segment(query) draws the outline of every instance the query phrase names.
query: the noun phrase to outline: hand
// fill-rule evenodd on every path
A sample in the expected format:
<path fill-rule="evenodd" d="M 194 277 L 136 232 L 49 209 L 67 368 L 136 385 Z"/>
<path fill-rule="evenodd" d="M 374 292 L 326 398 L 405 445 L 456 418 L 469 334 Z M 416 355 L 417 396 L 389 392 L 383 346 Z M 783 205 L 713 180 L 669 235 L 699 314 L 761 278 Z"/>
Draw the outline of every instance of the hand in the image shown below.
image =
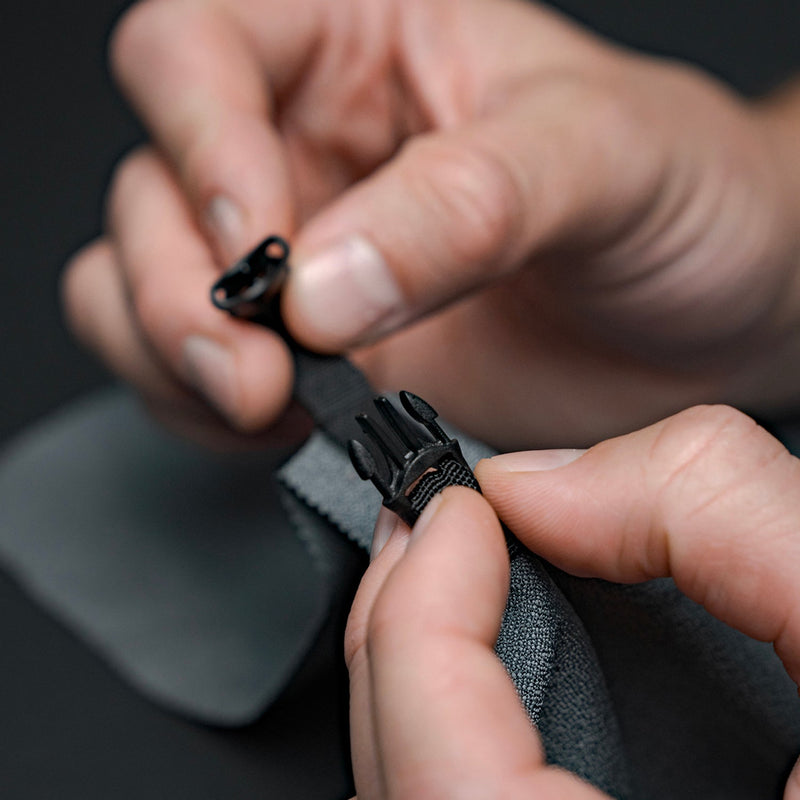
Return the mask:
<path fill-rule="evenodd" d="M 115 33 L 111 54 L 118 79 L 152 134 L 154 144 L 122 162 L 110 191 L 107 236 L 74 259 L 65 284 L 68 314 L 78 334 L 165 413 L 206 421 L 193 386 L 240 431 L 256 431 L 276 420 L 290 395 L 291 365 L 279 341 L 268 332 L 224 318 L 208 305 L 207 292 L 219 269 L 271 231 L 290 236 L 296 245 L 295 273 L 286 290 L 284 312 L 292 332 L 315 349 L 340 350 L 381 342 L 354 352 L 379 388 L 409 388 L 429 398 L 455 424 L 502 447 L 591 442 L 705 399 L 726 399 L 764 410 L 792 403 L 800 391 L 793 361 L 798 344 L 797 226 L 788 132 L 765 110 L 745 103 L 696 71 L 614 48 L 541 6 L 508 0 L 301 0 L 150 0 L 134 6 Z"/>
<path fill-rule="evenodd" d="M 554 564 L 574 574 L 632 583 L 670 574 L 682 590 L 716 616 L 754 638 L 772 642 L 794 681 L 800 680 L 800 462 L 748 418 L 732 409 L 703 407 L 690 410 L 638 432 L 580 451 L 543 451 L 503 455 L 479 463 L 477 472 L 486 500 L 462 488 L 446 490 L 437 504 L 429 506 L 411 533 L 400 523 L 365 575 L 351 613 L 346 647 L 351 679 L 351 718 L 354 770 L 360 800 L 399 796 L 458 796 L 503 797 L 581 798 L 602 796 L 576 778 L 544 765 L 540 744 L 493 649 L 507 592 L 508 568 L 503 536 L 488 500 L 521 541 Z M 795 768 L 786 787 L 785 800 L 800 800 L 800 769 Z"/>
<path fill-rule="evenodd" d="M 508 590 L 508 560 L 504 536 L 494 512 L 479 494 L 460 487 L 448 489 L 429 504 L 412 532 L 400 521 L 363 578 L 350 615 L 346 639 L 346 655 L 350 676 L 352 758 L 359 800 L 395 797 L 416 797 L 601 798 L 605 796 L 567 772 L 545 765 L 542 747 L 503 665 L 493 653 Z"/>

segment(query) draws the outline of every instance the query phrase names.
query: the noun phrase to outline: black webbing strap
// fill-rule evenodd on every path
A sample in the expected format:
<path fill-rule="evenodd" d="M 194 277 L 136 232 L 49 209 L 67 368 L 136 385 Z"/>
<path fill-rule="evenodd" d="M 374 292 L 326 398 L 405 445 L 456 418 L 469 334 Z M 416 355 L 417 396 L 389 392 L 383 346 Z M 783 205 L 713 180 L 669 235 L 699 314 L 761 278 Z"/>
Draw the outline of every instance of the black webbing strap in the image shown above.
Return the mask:
<path fill-rule="evenodd" d="M 436 470 L 426 473 L 409 493 L 408 498 L 412 507 L 417 514 L 421 514 L 424 509 L 433 497 L 449 486 L 464 486 L 480 492 L 480 487 L 472 471 L 462 463 L 455 459 L 446 459 L 440 463 Z"/>
<path fill-rule="evenodd" d="M 341 447 L 347 448 L 348 444 L 360 431 L 354 420 L 358 414 L 365 413 L 370 407 L 375 394 L 361 371 L 345 358 L 321 355 L 289 343 L 293 354 L 295 366 L 294 396 L 309 413 L 318 427 Z"/>
<path fill-rule="evenodd" d="M 358 429 L 354 421 L 357 414 L 366 412 L 375 393 L 362 373 L 343 357 L 318 354 L 306 349 L 294 340 L 283 323 L 280 312 L 280 294 L 288 272 L 289 245 L 280 237 L 271 236 L 229 269 L 212 287 L 211 298 L 214 305 L 234 316 L 271 328 L 280 334 L 292 352 L 295 368 L 294 396 L 310 414 L 318 427 L 341 447 L 346 448 L 348 441 L 358 434 Z"/>
<path fill-rule="evenodd" d="M 271 236 L 227 271 L 212 287 L 211 299 L 216 306 L 234 316 L 269 327 L 281 335 L 293 354 L 295 369 L 294 396 L 311 415 L 318 428 L 340 447 L 347 449 L 358 474 L 365 480 L 371 480 L 383 497 L 383 503 L 412 525 L 431 498 L 447 486 L 464 485 L 479 491 L 479 486 L 463 456 L 458 442 L 448 436 L 436 421 L 437 413 L 424 400 L 406 391 L 400 394 L 404 415 L 386 397 L 377 397 L 362 373 L 344 357 L 317 354 L 298 344 L 284 326 L 280 311 L 280 294 L 288 272 L 289 245 L 280 237 Z"/>
<path fill-rule="evenodd" d="M 401 391 L 401 412 L 387 398 L 375 397 L 364 376 L 346 359 L 314 354 L 294 342 L 281 322 L 278 302 L 289 250 L 285 242 L 273 236 L 224 275 L 211 292 L 214 304 L 230 313 L 271 327 L 283 335 L 295 358 L 295 397 L 311 414 L 325 437 L 312 436 L 310 442 L 282 468 L 282 479 L 307 506 L 353 535 L 353 510 L 360 513 L 361 534 L 356 540 L 368 545 L 375 507 L 363 514 L 364 497 L 343 476 L 345 446 L 360 477 L 371 480 L 381 493 L 385 504 L 411 525 L 434 495 L 452 484 L 479 488 L 459 446 L 436 422 L 436 413 L 423 399 Z M 572 771 L 616 797 L 629 797 L 622 744 L 603 680 L 585 631 L 539 561 L 510 537 L 510 592 L 496 648 L 516 687 L 528 715 L 539 728 L 549 761 Z"/>

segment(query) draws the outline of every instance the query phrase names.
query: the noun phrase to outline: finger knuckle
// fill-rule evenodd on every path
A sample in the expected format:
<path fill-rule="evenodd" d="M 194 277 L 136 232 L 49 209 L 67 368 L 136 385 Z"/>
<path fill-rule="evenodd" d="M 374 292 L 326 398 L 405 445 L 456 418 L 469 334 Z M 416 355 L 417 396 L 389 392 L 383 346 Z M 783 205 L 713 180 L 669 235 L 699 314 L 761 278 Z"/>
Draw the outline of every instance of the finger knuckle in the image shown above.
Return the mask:
<path fill-rule="evenodd" d="M 132 308 L 139 325 L 151 341 L 157 341 L 161 339 L 160 333 L 165 326 L 165 322 L 173 318 L 172 309 L 174 302 L 166 294 L 160 281 L 149 271 L 130 286 Z"/>
<path fill-rule="evenodd" d="M 197 46 L 195 39 L 198 29 L 208 17 L 209 2 L 178 0 L 140 0 L 125 12 L 115 26 L 109 40 L 109 63 L 113 74 L 125 86 L 144 58 L 151 61 L 174 57 L 175 53 L 193 51 Z"/>
<path fill-rule="evenodd" d="M 609 61 L 605 59 L 594 72 L 570 67 L 551 74 L 549 84 L 550 102 L 568 108 L 572 121 L 581 120 L 591 125 L 592 138 L 602 149 L 610 144 L 630 155 L 628 146 L 641 147 L 640 137 L 648 130 L 643 126 L 642 114 L 644 113 L 637 83 L 631 77 L 631 66 L 626 62 L 620 62 L 613 58 Z"/>
<path fill-rule="evenodd" d="M 233 152 L 218 141 L 201 138 L 187 142 L 176 166 L 180 179 L 191 197 L 202 204 L 206 203 L 220 191 L 220 186 L 242 186 L 246 181 L 247 176 L 245 172 L 248 166 L 237 158 L 237 153 Z"/>
<path fill-rule="evenodd" d="M 476 145 L 429 139 L 421 139 L 409 145 L 408 158 L 414 165 L 411 180 L 417 183 L 417 191 L 422 197 L 423 207 L 433 209 L 436 219 L 446 221 L 441 230 L 451 237 L 450 249 L 460 261 L 469 262 L 484 262 L 497 256 L 513 239 L 521 218 L 521 191 L 509 168 L 499 157 Z"/>
<path fill-rule="evenodd" d="M 621 201 L 641 196 L 647 197 L 662 178 L 662 172 L 665 167 L 662 142 L 654 133 L 646 103 L 643 103 L 636 88 L 617 81 L 607 79 L 590 85 L 583 102 L 587 109 L 586 119 L 591 120 L 595 149 L 590 148 L 589 157 L 599 164 L 605 164 L 607 179 L 616 183 L 616 195 Z"/>
<path fill-rule="evenodd" d="M 91 245 L 77 253 L 65 264 L 60 280 L 60 294 L 66 322 L 73 334 L 80 340 L 85 342 L 87 338 L 87 329 L 88 316 L 86 312 L 87 304 L 88 286 L 91 282 L 93 267 L 93 257 L 94 249 L 98 245 Z"/>
<path fill-rule="evenodd" d="M 636 128 L 637 119 L 635 105 L 626 91 L 620 91 L 618 83 L 598 79 L 593 81 L 588 80 L 580 86 L 574 85 L 573 104 L 581 108 L 590 122 L 599 143 L 610 141 L 614 142 L 638 140 L 638 136 L 631 136 L 632 129 Z M 621 148 L 630 153 L 628 148 Z"/>
<path fill-rule="evenodd" d="M 549 178 L 546 161 L 558 162 L 569 151 L 574 173 L 592 177 L 566 193 L 547 191 L 547 186 L 541 187 L 543 205 L 551 203 L 560 209 L 562 202 L 570 202 L 582 196 L 593 209 L 594 204 L 608 202 L 608 187 L 613 187 L 614 200 L 622 207 L 629 204 L 636 208 L 660 186 L 666 165 L 661 138 L 653 132 L 653 125 L 646 96 L 636 82 L 631 80 L 629 68 L 621 70 L 614 58 L 610 66 L 607 62 L 593 73 L 573 67 L 558 70 L 540 78 L 537 91 L 539 115 L 548 120 L 549 137 L 555 148 L 553 156 L 544 155 L 542 176 Z"/>
<path fill-rule="evenodd" d="M 702 480 L 707 484 L 709 476 L 714 476 L 715 490 L 719 491 L 721 485 L 735 486 L 739 480 L 786 452 L 782 445 L 750 417 L 735 408 L 723 405 L 709 405 L 691 408 L 668 420 L 657 440 L 653 455 L 658 462 L 667 464 L 667 486 Z"/>
<path fill-rule="evenodd" d="M 155 31 L 159 30 L 159 21 L 163 14 L 161 10 L 162 6 L 152 0 L 141 0 L 128 8 L 116 24 L 109 39 L 109 62 L 114 75 L 124 80 L 129 68 L 133 66 L 142 55 L 143 50 L 147 49 Z"/>
<path fill-rule="evenodd" d="M 710 573 L 725 574 L 748 562 L 747 581 L 757 578 L 757 539 L 763 543 L 774 537 L 783 538 L 787 531 L 785 514 L 775 498 L 796 490 L 798 474 L 796 461 L 780 442 L 740 411 L 726 406 L 700 406 L 685 411 L 666 421 L 655 444 L 648 472 L 656 484 L 651 526 L 652 548 L 658 548 L 659 558 L 679 580 L 681 588 L 700 602 L 705 602 L 715 591 Z M 743 583 L 739 588 L 743 595 L 748 591 Z"/>
<path fill-rule="evenodd" d="M 120 206 L 125 206 L 125 199 L 136 193 L 141 185 L 145 168 L 151 162 L 152 156 L 146 148 L 139 147 L 124 156 L 115 166 L 111 176 L 106 202 L 106 211 L 111 223 L 117 218 L 121 211 Z"/>

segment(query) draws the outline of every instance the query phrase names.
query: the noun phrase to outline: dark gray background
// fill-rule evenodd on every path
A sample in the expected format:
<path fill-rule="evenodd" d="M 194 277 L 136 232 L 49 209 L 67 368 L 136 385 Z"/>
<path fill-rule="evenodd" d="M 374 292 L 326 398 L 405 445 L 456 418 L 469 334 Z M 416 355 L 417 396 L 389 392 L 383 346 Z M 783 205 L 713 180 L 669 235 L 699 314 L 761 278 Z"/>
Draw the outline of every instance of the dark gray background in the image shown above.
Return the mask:
<path fill-rule="evenodd" d="M 322 641 L 317 658 L 282 704 L 249 730 L 225 733 L 194 726 L 157 711 L 131 692 L 67 634 L 28 604 L 8 577 L 0 580 L 0 795 L 11 798 L 269 797 L 337 797 L 347 791 L 347 771 L 337 739 L 343 717 L 337 679 L 325 665 L 335 651 L 335 634 Z M 5 6 L 2 45 L 2 125 L 0 262 L 0 443 L 50 410 L 108 380 L 101 367 L 71 344 L 63 329 L 57 303 L 57 273 L 68 254 L 99 231 L 103 189 L 115 160 L 142 135 L 111 87 L 105 69 L 105 39 L 114 19 L 127 4 L 118 0 L 65 3 L 29 0 Z M 800 62 L 800 3 L 794 0 L 693 0 L 632 3 L 628 0 L 566 0 L 561 6 L 596 29 L 635 46 L 696 61 L 747 93 L 759 93 L 787 75 Z M 311 701 L 319 707 L 315 717 L 306 716 Z M 309 760 L 301 744 L 319 754 Z"/>

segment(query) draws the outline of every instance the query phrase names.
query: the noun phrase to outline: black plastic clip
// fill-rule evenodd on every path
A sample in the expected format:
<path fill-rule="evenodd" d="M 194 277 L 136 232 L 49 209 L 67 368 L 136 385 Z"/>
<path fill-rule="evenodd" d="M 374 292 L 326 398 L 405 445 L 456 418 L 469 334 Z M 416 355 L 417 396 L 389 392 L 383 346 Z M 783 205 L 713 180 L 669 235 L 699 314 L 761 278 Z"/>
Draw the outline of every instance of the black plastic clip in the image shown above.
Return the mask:
<path fill-rule="evenodd" d="M 269 237 L 224 273 L 211 289 L 211 300 L 216 307 L 234 316 L 254 321 L 279 330 L 283 328 L 279 308 L 280 292 L 288 272 L 289 245 L 283 238 L 274 235 Z"/>
<path fill-rule="evenodd" d="M 426 401 L 408 391 L 401 391 L 400 401 L 410 420 L 400 413 L 386 397 L 380 396 L 373 400 L 379 414 L 376 420 L 362 413 L 355 419 L 375 448 L 370 448 L 360 441 L 349 440 L 348 451 L 353 465 L 362 479 L 371 481 L 383 496 L 383 505 L 395 512 L 409 525 L 413 525 L 429 501 L 447 486 L 462 485 L 480 491 L 478 484 L 462 453 L 459 443 L 448 436 L 436 421 L 438 414 Z"/>

